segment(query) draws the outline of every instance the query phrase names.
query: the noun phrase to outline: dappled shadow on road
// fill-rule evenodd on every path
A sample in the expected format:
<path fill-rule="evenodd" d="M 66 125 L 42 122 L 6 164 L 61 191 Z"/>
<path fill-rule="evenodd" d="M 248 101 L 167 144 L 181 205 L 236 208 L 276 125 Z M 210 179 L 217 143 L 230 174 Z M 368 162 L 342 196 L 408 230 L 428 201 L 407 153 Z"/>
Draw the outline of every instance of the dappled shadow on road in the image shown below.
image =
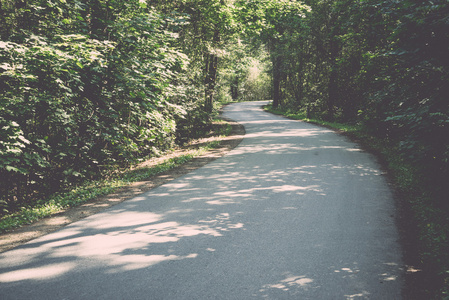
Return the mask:
<path fill-rule="evenodd" d="M 329 291 L 322 287 L 329 283 L 324 281 L 314 273 L 306 275 L 296 275 L 290 272 L 285 272 L 279 281 L 263 285 L 261 289 L 252 296 L 270 299 L 284 299 L 286 295 L 296 296 L 302 299 L 302 295 L 314 295 L 313 299 L 379 299 L 373 296 L 368 286 L 363 286 L 363 280 L 359 280 L 359 278 L 365 277 L 364 270 L 359 268 L 355 261 L 353 264 L 343 267 L 329 266 L 327 270 L 327 280 L 331 282 L 340 282 L 340 290 L 329 294 Z M 397 280 L 398 266 L 396 263 L 384 263 L 385 266 L 384 273 L 374 274 L 367 274 L 371 277 L 375 278 L 379 285 Z M 392 293 L 385 291 L 381 299 L 399 299 Z"/>
<path fill-rule="evenodd" d="M 45 295 L 48 300 L 71 294 L 73 298 L 140 298 L 136 292 L 143 291 L 153 299 L 239 299 L 246 298 L 289 299 L 396 299 L 401 273 L 401 264 L 393 247 L 396 237 L 392 232 L 394 222 L 389 201 L 390 194 L 375 163 L 355 145 L 325 129 L 305 124 L 300 125 L 268 121 L 265 115 L 245 123 L 247 134 L 243 143 L 224 157 L 198 170 L 123 203 L 98 215 L 90 217 L 69 226 L 64 230 L 41 238 L 0 256 L 0 294 L 24 297 L 30 293 Z M 107 291 L 98 289 L 97 284 L 109 283 Z M 64 292 L 50 292 L 49 286 Z M 124 280 L 128 291 L 122 292 Z"/>

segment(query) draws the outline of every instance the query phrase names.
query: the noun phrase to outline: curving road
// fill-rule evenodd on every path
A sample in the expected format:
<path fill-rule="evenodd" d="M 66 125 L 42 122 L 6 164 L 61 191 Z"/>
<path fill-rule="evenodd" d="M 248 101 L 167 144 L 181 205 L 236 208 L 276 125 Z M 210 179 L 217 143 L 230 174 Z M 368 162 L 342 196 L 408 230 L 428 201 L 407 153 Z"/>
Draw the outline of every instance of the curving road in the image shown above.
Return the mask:
<path fill-rule="evenodd" d="M 395 221 L 395 208 L 392 195 L 374 159 L 351 142 L 327 129 L 265 113 L 260 108 L 264 101 L 228 105 L 224 115 L 246 126 L 246 134 L 242 143 L 227 155 L 195 171 L 119 205 L 70 225 L 59 231 L 42 237 L 0 255 L 0 299 L 238 299 L 400 299 L 404 280 L 401 253 Z"/>

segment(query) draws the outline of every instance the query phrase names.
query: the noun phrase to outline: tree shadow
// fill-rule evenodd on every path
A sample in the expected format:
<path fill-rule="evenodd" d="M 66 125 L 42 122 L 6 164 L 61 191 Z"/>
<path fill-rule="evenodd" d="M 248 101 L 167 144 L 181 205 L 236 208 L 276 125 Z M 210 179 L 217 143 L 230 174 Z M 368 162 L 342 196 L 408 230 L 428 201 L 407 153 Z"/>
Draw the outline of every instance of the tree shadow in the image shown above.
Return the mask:
<path fill-rule="evenodd" d="M 397 299 L 402 269 L 398 252 L 390 192 L 372 158 L 352 144 L 328 130 L 310 125 L 287 122 L 282 125 L 256 110 L 254 120 L 247 121 L 245 140 L 227 155 L 195 171 L 98 214 L 70 225 L 62 230 L 35 240 L 14 250 L 0 254 L 0 293 L 6 298 L 61 299 L 221 299 L 264 298 L 273 299 L 354 299 L 358 298 Z"/>

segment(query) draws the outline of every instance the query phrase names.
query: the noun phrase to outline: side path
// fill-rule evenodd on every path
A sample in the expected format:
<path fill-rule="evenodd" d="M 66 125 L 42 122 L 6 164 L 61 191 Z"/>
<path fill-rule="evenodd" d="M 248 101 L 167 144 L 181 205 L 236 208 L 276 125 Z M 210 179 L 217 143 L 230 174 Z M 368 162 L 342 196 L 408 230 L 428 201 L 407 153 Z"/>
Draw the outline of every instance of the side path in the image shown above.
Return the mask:
<path fill-rule="evenodd" d="M 145 181 L 136 182 L 126 187 L 120 189 L 116 192 L 96 199 L 74 208 L 71 208 L 49 218 L 46 218 L 6 233 L 0 234 L 0 253 L 6 251 L 23 244 L 31 240 L 59 229 L 69 224 L 104 210 L 112 206 L 134 197 L 140 194 L 170 181 L 201 167 L 218 158 L 223 156 L 238 145 L 242 140 L 245 133 L 244 127 L 240 124 L 229 119 L 224 118 L 232 127 L 230 134 L 225 137 L 215 136 L 211 138 L 197 140 L 197 144 L 220 140 L 220 145 L 204 154 L 191 160 L 183 165 L 167 171 Z M 185 147 L 174 152 L 148 162 L 149 166 L 153 163 L 160 162 L 175 156 L 179 156 L 186 154 L 190 151 L 189 147 Z"/>

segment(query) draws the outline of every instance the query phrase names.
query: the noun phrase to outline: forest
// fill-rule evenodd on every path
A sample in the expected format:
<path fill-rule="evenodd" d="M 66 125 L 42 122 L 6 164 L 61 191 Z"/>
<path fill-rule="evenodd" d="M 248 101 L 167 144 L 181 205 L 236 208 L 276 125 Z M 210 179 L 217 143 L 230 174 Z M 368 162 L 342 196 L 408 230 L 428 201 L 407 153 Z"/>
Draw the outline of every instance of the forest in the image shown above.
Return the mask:
<path fill-rule="evenodd" d="M 0 0 L 0 217 L 39 202 L 49 195 L 105 175 L 119 167 L 125 167 L 161 153 L 207 131 L 220 103 L 272 99 L 272 107 L 292 112 L 301 112 L 309 118 L 363 126 L 368 133 L 396 143 L 398 153 L 415 167 L 434 206 L 449 212 L 449 3 L 445 0 L 302 0 L 50 0 Z"/>

